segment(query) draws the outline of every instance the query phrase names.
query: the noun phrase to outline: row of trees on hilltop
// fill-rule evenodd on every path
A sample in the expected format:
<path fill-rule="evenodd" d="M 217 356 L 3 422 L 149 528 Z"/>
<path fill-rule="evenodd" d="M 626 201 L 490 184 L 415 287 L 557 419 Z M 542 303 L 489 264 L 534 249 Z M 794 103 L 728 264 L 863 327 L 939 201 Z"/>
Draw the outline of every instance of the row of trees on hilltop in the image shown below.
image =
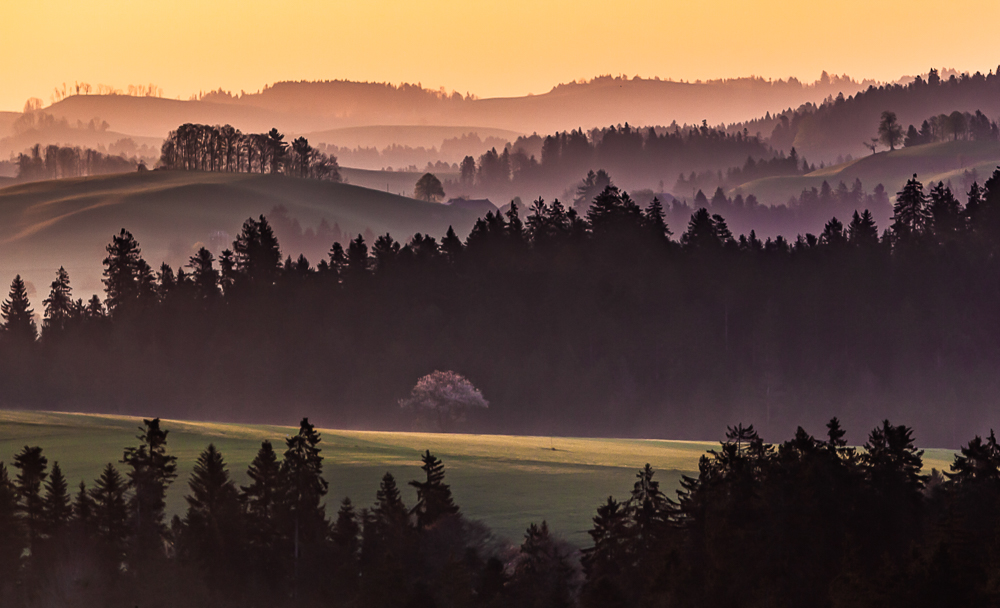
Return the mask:
<path fill-rule="evenodd" d="M 788 238 L 736 233 L 716 204 L 693 210 L 682 229 L 670 225 L 671 215 L 656 198 L 640 205 L 628 194 L 608 185 L 582 215 L 555 199 L 484 216 L 463 241 L 451 230 L 442 239 L 417 234 L 403 243 L 388 235 L 333 244 L 327 257 L 317 262 L 283 253 L 266 217 L 248 220 L 230 248 L 217 254 L 202 248 L 181 268 L 146 263 L 135 237 L 125 230 L 112 238 L 104 264 L 105 294 L 85 300 L 73 294 L 68 275 L 61 270 L 38 310 L 43 319 L 39 340 L 24 283 L 16 278 L 2 312 L 0 370 L 5 402 L 16 406 L 130 412 L 137 402 L 177 417 L 222 413 L 248 421 L 274 420 L 279 400 L 293 413 L 305 408 L 331 424 L 399 428 L 408 422 L 395 404 L 409 392 L 413 380 L 437 369 L 457 370 L 490 397 L 491 408 L 469 415 L 470 430 L 699 438 L 737 414 L 774 433 L 813 420 L 819 410 L 833 408 L 847 422 L 868 425 L 871 417 L 903 408 L 931 445 L 953 445 L 991 412 L 1000 344 L 1000 295 L 994 284 L 1000 241 L 1000 169 L 981 188 L 976 182 L 962 199 L 941 182 L 926 190 L 915 177 L 898 193 L 888 226 L 859 204 L 854 211 L 818 223 L 816 232 Z M 847 187 L 818 193 L 832 198 L 853 196 Z"/>
<path fill-rule="evenodd" d="M 285 442 L 283 454 L 265 440 L 247 470 L 248 485 L 237 486 L 222 453 L 211 444 L 199 455 L 187 484 L 186 510 L 167 521 L 164 498 L 178 471 L 159 419 L 144 420 L 136 445 L 125 449 L 119 465 L 109 462 L 89 488 L 83 480 L 73 492 L 57 461 L 51 468 L 40 446 L 24 446 L 0 472 L 0 595 L 5 605 L 28 608 L 72 601 L 75 606 L 139 605 L 288 606 L 592 608 L 631 606 L 707 607 L 735 603 L 748 606 L 991 606 L 1000 601 L 995 583 L 1000 564 L 992 545 L 1000 527 L 994 514 L 1000 505 L 1000 447 L 992 431 L 986 439 L 976 436 L 956 454 L 948 472 L 926 474 L 910 428 L 884 420 L 872 430 L 862 448 L 849 447 L 839 420 L 833 417 L 822 440 L 799 427 L 792 438 L 778 445 L 766 444 L 752 425 L 730 427 L 719 448 L 701 456 L 696 477 L 683 476 L 675 499 L 667 495 L 649 464 L 640 470 L 628 499 L 609 498 L 595 510 L 590 544 L 579 553 L 554 536 L 545 523 L 530 525 L 519 548 L 493 535 L 485 524 L 466 519 L 453 499 L 442 462 L 428 451 L 421 456 L 423 477 L 409 483 L 416 491 L 416 504 L 407 508 L 393 474 L 384 473 L 372 506 L 358 510 L 349 497 L 339 502 L 335 516 L 326 509 L 332 491 L 325 477 L 320 435 L 306 418 Z"/>
<path fill-rule="evenodd" d="M 216 126 L 188 123 L 171 132 L 162 145 L 160 167 L 169 170 L 195 170 L 220 172 L 275 173 L 339 182 L 341 177 L 336 157 L 324 153 L 312 147 L 304 137 L 297 138 L 290 143 L 284 141 L 284 135 L 274 129 L 265 134 L 244 134 L 230 125 Z"/>

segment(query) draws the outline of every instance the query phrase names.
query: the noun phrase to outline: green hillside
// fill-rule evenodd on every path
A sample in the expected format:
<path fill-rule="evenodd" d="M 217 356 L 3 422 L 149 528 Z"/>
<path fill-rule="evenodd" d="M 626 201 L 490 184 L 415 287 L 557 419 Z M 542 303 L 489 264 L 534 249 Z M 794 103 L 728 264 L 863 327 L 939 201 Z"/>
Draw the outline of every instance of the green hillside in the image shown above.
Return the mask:
<path fill-rule="evenodd" d="M 870 190 L 881 182 L 892 197 L 915 172 L 926 187 L 933 182 L 951 180 L 955 189 L 964 191 L 964 172 L 976 170 L 980 186 L 1000 163 L 1000 142 L 982 141 L 948 141 L 903 148 L 891 152 L 887 151 L 862 157 L 843 164 L 826 167 L 801 176 L 769 177 L 748 182 L 732 189 L 730 193 L 754 194 L 762 203 L 773 205 L 786 203 L 790 197 L 797 197 L 803 189 L 815 187 L 819 189 L 825 180 L 834 188 L 841 180 L 849 186 L 857 179 L 861 180 L 866 190 Z"/>
<path fill-rule="evenodd" d="M 381 475 L 390 470 L 401 484 L 420 477 L 419 454 L 427 448 L 445 462 L 455 498 L 468 516 L 485 521 L 498 533 L 517 540 L 529 523 L 546 519 L 559 534 L 581 547 L 588 543 L 587 531 L 596 508 L 609 494 L 623 499 L 630 491 L 636 471 L 648 462 L 656 469 L 664 490 L 672 497 L 682 474 L 695 475 L 700 456 L 718 444 L 711 442 L 383 432 L 320 429 L 323 439 L 324 472 L 331 486 L 327 501 L 332 505 L 348 495 L 360 508 L 372 504 Z M 133 445 L 141 418 L 82 414 L 0 411 L 0 460 L 8 462 L 23 445 L 41 445 L 50 463 L 57 460 L 74 488 L 81 480 L 92 481 L 107 462 L 119 462 L 124 446 Z M 169 452 L 179 457 L 179 478 L 169 492 L 168 509 L 171 514 L 183 511 L 187 479 L 198 453 L 212 442 L 222 451 L 237 482 L 247 483 L 245 471 L 263 440 L 268 439 L 282 452 L 284 438 L 298 429 L 289 427 L 164 420 L 162 426 L 169 431 Z M 954 454 L 947 450 L 926 450 L 924 466 L 947 470 Z M 416 493 L 406 485 L 403 500 L 413 505 Z"/>
<path fill-rule="evenodd" d="M 388 232 L 401 241 L 418 232 L 441 236 L 451 224 L 460 235 L 468 232 L 476 218 L 475 212 L 416 200 L 357 186 L 271 175 L 154 171 L 150 172 L 66 179 L 17 185 L 0 189 L 0 280 L 6 285 L 17 272 L 34 285 L 36 310 L 60 264 L 68 269 L 78 298 L 101 292 L 101 264 L 109 238 L 123 227 L 132 231 L 142 246 L 145 259 L 155 268 L 164 260 L 176 268 L 185 262 L 199 244 L 207 245 L 216 254 L 230 245 L 245 218 L 269 213 L 278 205 L 284 206 L 290 218 L 298 220 L 302 228 L 315 227 L 324 219 L 332 226 L 336 223 L 348 235 L 370 231 L 376 235 Z M 285 254 L 298 255 L 300 246 L 275 226 Z M 305 252 L 314 264 L 328 250 L 332 242 L 321 242 Z"/>

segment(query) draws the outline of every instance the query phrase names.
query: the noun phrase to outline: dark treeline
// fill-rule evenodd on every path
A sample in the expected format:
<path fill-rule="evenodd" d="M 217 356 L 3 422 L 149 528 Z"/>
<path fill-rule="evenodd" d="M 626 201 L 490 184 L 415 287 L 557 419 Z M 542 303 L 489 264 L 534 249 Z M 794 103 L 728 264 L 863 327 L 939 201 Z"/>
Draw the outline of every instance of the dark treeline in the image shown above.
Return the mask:
<path fill-rule="evenodd" d="M 825 155 L 828 162 L 837 154 L 857 153 L 860 147 L 872 137 L 882 112 L 889 109 L 896 113 L 903 125 L 916 124 L 928 117 L 957 111 L 961 114 L 982 111 L 987 116 L 996 116 L 1000 111 L 1000 74 L 966 73 L 943 80 L 936 69 L 931 69 L 926 79 L 919 77 L 907 85 L 895 84 L 872 86 L 856 95 L 831 97 L 820 105 L 806 104 L 798 109 L 766 117 L 764 121 L 733 125 L 729 129 L 757 128 L 765 131 L 771 127 L 769 142 L 775 149 L 788 149 L 797 143 L 801 152 L 808 141 L 808 153 Z"/>
<path fill-rule="evenodd" d="M 772 205 L 761 204 L 754 194 L 727 196 L 722 187 L 717 187 L 710 198 L 701 188 L 696 191 L 691 202 L 674 199 L 666 209 L 668 222 L 672 225 L 683 225 L 697 209 L 706 208 L 710 214 L 724 216 L 733 232 L 748 234 L 753 229 L 760 237 L 795 233 L 798 228 L 804 226 L 821 226 L 832 217 L 849 219 L 855 210 L 868 209 L 877 223 L 884 225 L 890 221 L 893 209 L 888 194 L 880 183 L 870 192 L 866 191 L 861 181 L 857 179 L 849 186 L 841 180 L 835 187 L 824 180 L 819 188 L 814 187 L 803 190 L 798 197 L 792 197 L 786 204 Z M 635 192 L 636 198 L 652 199 L 652 192 Z"/>
<path fill-rule="evenodd" d="M 60 270 L 43 304 L 43 330 L 38 340 L 24 283 L 16 278 L 2 312 L 0 375 L 7 407 L 129 412 L 155 407 L 171 416 L 263 421 L 309 411 L 331 427 L 400 428 L 406 423 L 396 404 L 420 376 L 445 368 L 469 377 L 494 406 L 469 420 L 470 428 L 483 431 L 699 438 L 737 417 L 771 432 L 786 432 L 831 410 L 859 429 L 888 414 L 908 415 L 929 445 L 954 445 L 988 420 L 997 390 L 1000 336 L 997 254 L 1000 243 L 1000 169 L 982 187 L 974 183 L 963 204 L 943 183 L 926 190 L 914 177 L 898 195 L 890 226 L 879 226 L 870 211 L 860 208 L 794 239 L 734 235 L 724 216 L 698 208 L 673 240 L 659 200 L 640 208 L 629 195 L 609 186 L 595 198 L 584 217 L 555 200 L 481 218 L 464 242 L 451 231 L 441 241 L 418 234 L 404 244 L 387 235 L 335 245 L 320 263 L 284 255 L 267 219 L 248 220 L 231 247 L 217 256 L 202 248 L 184 268 L 152 267 L 143 259 L 137 240 L 124 230 L 107 246 L 104 298 L 74 299 L 67 273 Z"/>
<path fill-rule="evenodd" d="M 337 159 L 314 148 L 302 136 L 289 143 L 284 141 L 284 135 L 274 129 L 265 134 L 245 134 L 229 125 L 215 126 L 188 123 L 182 125 L 175 131 L 171 131 L 162 146 L 160 167 L 165 169 L 257 173 L 281 173 L 293 176 L 329 180 L 339 182 L 341 178 Z"/>
<path fill-rule="evenodd" d="M 337 504 L 323 473 L 322 438 L 306 418 L 281 451 L 265 440 L 248 468 L 246 487 L 234 483 L 222 453 L 211 443 L 200 455 L 187 482 L 186 511 L 166 521 L 164 496 L 177 477 L 177 460 L 168 450 L 168 434 L 157 419 L 143 421 L 137 445 L 125 448 L 120 464 L 108 463 L 97 480 L 72 491 L 57 461 L 50 468 L 42 447 L 25 445 L 0 472 L 0 602 L 18 608 L 41 606 L 281 606 L 593 608 L 636 606 L 703 608 L 736 604 L 753 607 L 883 607 L 994 606 L 1000 601 L 996 585 L 1000 564 L 995 548 L 1000 502 L 1000 448 L 992 431 L 985 440 L 977 436 L 956 454 L 949 473 L 924 475 L 911 428 L 884 421 L 872 430 L 862 448 L 849 447 L 839 420 L 833 417 L 822 440 L 798 428 L 793 438 L 779 445 L 766 444 L 752 426 L 730 427 L 719 448 L 701 457 L 697 477 L 684 476 L 675 499 L 662 490 L 649 463 L 640 472 L 627 499 L 608 498 L 593 517 L 592 544 L 578 552 L 552 534 L 545 522 L 530 525 L 519 547 L 494 536 L 485 524 L 466 519 L 453 499 L 442 461 L 425 451 L 421 479 L 410 481 L 418 500 L 408 508 L 392 473 L 384 474 L 372 506 L 358 509 L 348 496 Z"/>
<path fill-rule="evenodd" d="M 128 172 L 136 169 L 140 161 L 134 158 L 130 159 L 120 155 L 104 154 L 93 149 L 76 147 L 52 145 L 45 146 L 35 145 L 26 153 L 19 154 L 16 163 L 18 181 L 37 181 L 41 180 Z"/>
<path fill-rule="evenodd" d="M 919 130 L 912 124 L 908 127 L 904 141 L 906 147 L 948 140 L 997 141 L 1000 137 L 1000 128 L 995 121 L 991 121 L 980 110 L 976 110 L 975 114 L 956 110 L 948 114 L 938 114 L 922 121 Z"/>
<path fill-rule="evenodd" d="M 327 504 L 331 490 L 324 476 L 320 433 L 304 418 L 297 434 L 285 438 L 283 450 L 265 440 L 248 468 L 249 485 L 236 486 L 223 455 L 211 444 L 199 455 L 187 484 L 186 512 L 167 522 L 164 500 L 168 486 L 177 479 L 177 458 L 168 452 L 168 433 L 156 419 L 144 421 L 135 446 L 125 448 L 120 464 L 108 463 L 97 480 L 71 488 L 57 461 L 50 470 L 41 446 L 26 446 L 12 458 L 10 470 L 0 461 L 0 605 L 15 608 L 67 605 L 85 607 L 125 606 L 306 607 L 316 606 L 377 607 L 569 606 L 574 597 L 572 548 L 550 534 L 545 523 L 530 526 L 520 548 L 494 536 L 487 526 L 462 516 L 444 479 L 444 464 L 428 452 L 422 455 L 424 478 L 408 482 L 417 492 L 417 504 L 406 506 L 392 473 L 385 473 L 371 507 L 356 508 L 349 498 Z"/>
<path fill-rule="evenodd" d="M 678 174 L 707 169 L 722 170 L 745 163 L 747 157 L 767 162 L 778 155 L 760 137 L 745 132 L 729 133 L 708 126 L 636 129 L 626 125 L 588 131 L 577 130 L 550 135 L 519 138 L 515 143 L 499 152 L 494 147 L 476 159 L 468 155 L 460 165 L 460 181 L 448 186 L 449 193 L 486 194 L 544 190 L 556 184 L 560 189 L 595 167 L 600 167 L 627 183 L 653 184 L 667 180 L 668 186 Z"/>

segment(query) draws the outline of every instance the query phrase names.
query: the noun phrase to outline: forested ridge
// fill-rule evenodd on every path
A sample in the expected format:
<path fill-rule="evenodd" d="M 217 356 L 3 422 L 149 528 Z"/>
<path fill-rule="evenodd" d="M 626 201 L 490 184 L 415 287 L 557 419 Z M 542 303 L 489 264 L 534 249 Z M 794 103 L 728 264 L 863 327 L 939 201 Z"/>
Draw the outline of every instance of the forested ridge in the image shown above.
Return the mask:
<path fill-rule="evenodd" d="M 44 320 L 38 337 L 26 288 L 17 277 L 2 308 L 1 373 L 4 407 L 131 413 L 156 411 L 172 417 L 268 422 L 307 412 L 327 427 L 405 429 L 410 423 L 397 404 L 418 378 L 436 369 L 454 370 L 470 379 L 493 405 L 469 419 L 467 430 L 489 432 L 703 438 L 736 419 L 752 422 L 766 434 L 790 433 L 797 425 L 815 425 L 835 413 L 851 428 L 866 428 L 882 417 L 907 416 L 928 446 L 952 446 L 989 425 L 998 381 L 1000 332 L 997 252 L 1000 245 L 1000 169 L 981 188 L 977 183 L 961 201 L 942 183 L 925 189 L 915 176 L 897 196 L 891 226 L 879 227 L 864 208 L 797 239 L 734 237 L 722 216 L 698 209 L 678 238 L 673 238 L 658 200 L 641 209 L 626 193 L 607 186 L 583 217 L 555 200 L 480 219 L 464 242 L 452 231 L 441 241 L 417 234 L 404 245 L 388 235 L 333 244 L 329 257 L 316 263 L 283 255 L 266 218 L 249 219 L 230 248 L 216 255 L 202 248 L 183 269 L 152 268 L 142 257 L 138 241 L 124 229 L 108 244 L 104 298 L 78 299 L 61 268 L 45 300 L 34 303 Z"/>
<path fill-rule="evenodd" d="M 588 546 L 579 551 L 560 540 L 544 521 L 530 524 L 521 540 L 496 538 L 485 524 L 464 517 L 445 479 L 445 464 L 427 450 L 421 455 L 422 475 L 408 484 L 416 489 L 417 502 L 408 507 L 392 472 L 385 473 L 370 507 L 343 497 L 325 479 L 322 437 L 307 419 L 278 447 L 264 440 L 247 471 L 248 485 L 235 484 L 223 454 L 211 443 L 201 452 L 188 479 L 179 480 L 167 430 L 158 419 L 144 419 L 135 444 L 124 448 L 120 462 L 107 464 L 97 479 L 71 488 L 57 461 L 50 465 L 42 447 L 25 445 L 0 472 L 0 599 L 4 606 L 231 606 L 460 607 L 572 608 L 752 606 L 884 607 L 993 606 L 999 601 L 1000 562 L 994 547 L 1000 498 L 1000 448 L 993 433 L 972 439 L 956 455 L 948 473 L 924 473 L 912 429 L 882 420 L 860 448 L 850 447 L 837 417 L 827 422 L 825 438 L 816 438 L 799 427 L 790 441 L 766 444 L 752 426 L 730 426 L 719 448 L 701 456 L 697 477 L 684 476 L 675 497 L 662 490 L 649 463 L 639 471 L 630 495 L 597 505 Z M 186 482 L 186 510 L 167 521 L 163 500 L 169 485 Z"/>

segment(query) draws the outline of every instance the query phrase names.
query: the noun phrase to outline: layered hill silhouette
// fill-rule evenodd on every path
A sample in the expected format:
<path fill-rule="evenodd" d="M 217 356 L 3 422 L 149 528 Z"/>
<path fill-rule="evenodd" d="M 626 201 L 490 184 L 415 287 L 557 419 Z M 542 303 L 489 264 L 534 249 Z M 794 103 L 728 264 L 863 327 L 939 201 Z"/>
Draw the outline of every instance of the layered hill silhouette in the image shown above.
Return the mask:
<path fill-rule="evenodd" d="M 694 124 L 706 120 L 713 124 L 739 121 L 822 99 L 840 92 L 851 94 L 863 86 L 849 79 L 827 79 L 808 86 L 796 80 L 770 81 L 754 77 L 702 83 L 689 83 L 621 77 L 601 77 L 586 83 L 561 84 L 544 94 L 519 97 L 483 99 L 429 90 L 416 85 L 396 85 L 342 81 L 316 82 L 279 82 L 257 93 L 236 95 L 218 92 L 190 101 L 116 95 L 79 95 L 67 97 L 44 110 L 71 123 L 98 118 L 108 121 L 113 130 L 137 135 L 161 137 L 181 123 L 231 124 L 245 131 L 263 131 L 275 126 L 284 132 L 304 133 L 348 127 L 382 125 L 417 125 L 504 129 L 520 133 L 547 132 L 629 122 L 636 124 Z"/>
<path fill-rule="evenodd" d="M 36 289 L 33 298 L 37 310 L 57 268 L 64 265 L 69 272 L 78 298 L 103 291 L 100 280 L 107 242 L 123 227 L 131 231 L 141 244 L 144 257 L 156 269 L 163 260 L 178 269 L 199 246 L 205 245 L 215 254 L 230 246 L 245 219 L 267 214 L 287 256 L 305 253 L 314 265 L 329 249 L 335 237 L 352 238 L 361 233 L 372 235 L 390 233 L 400 241 L 418 232 L 441 237 L 451 224 L 459 234 L 467 234 L 479 214 L 459 207 L 421 201 L 352 185 L 271 175 L 157 171 L 29 183 L 0 189 L 0 280 L 9 282 L 17 272 Z"/>

